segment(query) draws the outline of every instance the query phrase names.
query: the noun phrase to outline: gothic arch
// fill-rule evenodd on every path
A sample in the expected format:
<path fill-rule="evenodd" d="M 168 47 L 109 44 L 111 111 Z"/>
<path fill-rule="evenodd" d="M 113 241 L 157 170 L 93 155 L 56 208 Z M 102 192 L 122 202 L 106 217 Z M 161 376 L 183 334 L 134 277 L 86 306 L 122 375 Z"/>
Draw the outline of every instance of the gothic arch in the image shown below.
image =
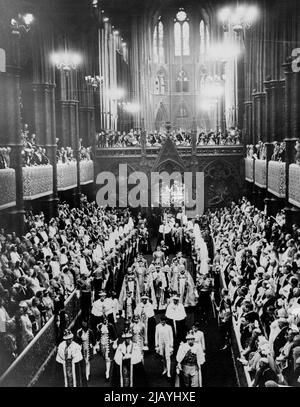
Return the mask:
<path fill-rule="evenodd" d="M 175 171 L 180 172 L 184 172 L 185 170 L 185 169 L 181 163 L 171 158 L 168 158 L 161 162 L 160 163 L 157 169 L 158 172 L 166 171 L 170 174 Z"/>
<path fill-rule="evenodd" d="M 175 109 L 174 126 L 177 131 L 181 128 L 185 130 L 189 130 L 191 126 L 191 117 L 190 110 L 186 101 L 182 100 L 176 107 Z"/>
<path fill-rule="evenodd" d="M 155 130 L 159 131 L 161 128 L 165 126 L 165 124 L 168 120 L 168 113 L 166 108 L 164 104 L 162 103 L 160 103 L 160 104 L 155 117 Z"/>

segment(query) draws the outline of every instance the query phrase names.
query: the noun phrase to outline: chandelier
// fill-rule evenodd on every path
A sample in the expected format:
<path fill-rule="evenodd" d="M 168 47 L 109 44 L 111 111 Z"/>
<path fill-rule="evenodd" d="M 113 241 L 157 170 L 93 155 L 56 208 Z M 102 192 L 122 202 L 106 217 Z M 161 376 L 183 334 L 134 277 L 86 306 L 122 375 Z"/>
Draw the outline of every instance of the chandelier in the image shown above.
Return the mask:
<path fill-rule="evenodd" d="M 91 75 L 87 75 L 89 76 L 85 76 L 85 80 L 87 84 L 90 84 L 93 88 L 95 91 L 102 83 L 103 85 L 104 77 L 102 76 L 97 75 L 92 77 Z"/>
<path fill-rule="evenodd" d="M 12 30 L 12 34 L 16 35 L 20 35 L 20 30 L 23 29 L 26 33 L 29 32 L 30 29 L 34 19 L 33 15 L 29 13 L 23 15 L 19 13 L 17 18 L 12 18 L 11 21 L 10 25 Z"/>
<path fill-rule="evenodd" d="M 75 52 L 70 52 L 65 50 L 65 51 L 53 53 L 51 57 L 52 61 L 58 69 L 62 69 L 65 71 L 75 70 L 77 68 L 81 61 L 81 55 Z"/>
<path fill-rule="evenodd" d="M 251 28 L 253 24 L 258 17 L 259 12 L 257 7 L 254 5 L 250 5 L 242 4 L 235 7 L 225 7 L 220 10 L 218 16 L 223 26 L 223 30 L 228 32 L 231 27 L 236 34 L 240 34 L 243 30 Z"/>

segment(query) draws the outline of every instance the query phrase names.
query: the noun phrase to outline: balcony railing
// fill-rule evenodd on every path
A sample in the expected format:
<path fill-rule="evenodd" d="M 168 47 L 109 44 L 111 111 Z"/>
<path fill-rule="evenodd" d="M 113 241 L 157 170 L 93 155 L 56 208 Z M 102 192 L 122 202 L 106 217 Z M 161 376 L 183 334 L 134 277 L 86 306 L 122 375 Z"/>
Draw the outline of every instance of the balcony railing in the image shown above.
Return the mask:
<path fill-rule="evenodd" d="M 50 359 L 54 354 L 57 335 L 57 328 L 55 319 L 53 315 L 49 320 L 7 370 L 0 378 L 0 387 L 27 387 L 32 385 L 36 377 Z M 65 312 L 68 317 L 67 324 L 68 327 L 72 326 L 79 313 L 80 308 L 80 304 L 75 291 L 74 291 L 65 302 Z"/>
<path fill-rule="evenodd" d="M 254 181 L 256 185 L 262 188 L 266 188 L 266 184 L 267 180 L 266 177 L 267 161 L 265 160 L 256 159 L 254 163 L 255 171 L 255 179 Z"/>
<path fill-rule="evenodd" d="M 94 162 L 91 160 L 87 160 L 89 161 L 81 161 L 80 164 L 80 183 L 83 185 L 93 182 L 94 182 Z"/>
<path fill-rule="evenodd" d="M 274 195 L 280 198 L 285 198 L 286 194 L 286 189 L 285 168 L 285 164 L 284 162 L 274 161 L 269 161 L 268 166 L 268 191 L 272 193 Z"/>
<path fill-rule="evenodd" d="M 50 165 L 38 165 L 40 166 L 25 167 L 24 166 L 22 170 L 23 174 L 23 194 L 24 200 L 31 200 L 39 198 L 43 196 L 49 195 L 53 193 L 53 167 Z"/>
<path fill-rule="evenodd" d="M 296 164 L 291 164 L 289 167 L 289 202 L 294 205 L 298 207 L 300 207 L 300 166 Z"/>
<path fill-rule="evenodd" d="M 244 145 L 201 145 L 196 148 L 197 155 L 240 155 L 244 154 Z M 134 156 L 140 156 L 142 152 L 141 147 L 106 147 L 102 148 L 96 148 L 96 157 L 114 157 L 119 156 L 123 157 Z M 177 146 L 179 154 L 186 155 L 192 155 L 192 146 Z M 149 147 L 148 145 L 145 150 L 147 155 L 151 156 L 156 154 L 161 148 L 161 146 Z"/>
<path fill-rule="evenodd" d="M 254 182 L 254 159 L 249 157 L 248 157 L 246 158 L 245 159 L 245 179 L 249 182 Z"/>
<path fill-rule="evenodd" d="M 76 161 L 70 161 L 72 162 L 62 163 L 58 163 L 57 166 L 57 187 L 58 191 L 63 191 L 74 188 L 77 186 L 77 165 Z"/>
<path fill-rule="evenodd" d="M 6 168 L 8 169 L 1 169 L 0 172 L 0 209 L 4 209 L 15 206 L 16 204 L 16 187 L 15 170 L 10 168 Z"/>

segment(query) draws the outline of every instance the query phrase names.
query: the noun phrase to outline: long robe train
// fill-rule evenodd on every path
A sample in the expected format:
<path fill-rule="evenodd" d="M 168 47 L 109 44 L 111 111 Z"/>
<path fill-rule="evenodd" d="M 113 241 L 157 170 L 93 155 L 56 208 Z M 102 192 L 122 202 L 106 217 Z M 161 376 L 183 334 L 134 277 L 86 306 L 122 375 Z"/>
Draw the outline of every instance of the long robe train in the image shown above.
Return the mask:
<path fill-rule="evenodd" d="M 87 387 L 87 382 L 85 372 L 85 364 L 84 360 L 82 360 L 78 362 L 73 364 L 72 374 L 75 376 L 75 381 L 73 380 L 75 386 L 72 387 Z M 66 385 L 67 381 L 65 365 L 56 362 L 55 375 L 57 379 L 58 386 L 56 387 L 69 387 L 67 386 Z"/>
<path fill-rule="evenodd" d="M 147 387 L 148 383 L 148 382 L 144 366 L 142 362 L 132 365 L 132 387 Z M 120 372 L 121 368 L 115 361 L 113 364 L 112 383 L 111 383 L 113 387 L 122 387 L 121 385 L 121 381 Z"/>

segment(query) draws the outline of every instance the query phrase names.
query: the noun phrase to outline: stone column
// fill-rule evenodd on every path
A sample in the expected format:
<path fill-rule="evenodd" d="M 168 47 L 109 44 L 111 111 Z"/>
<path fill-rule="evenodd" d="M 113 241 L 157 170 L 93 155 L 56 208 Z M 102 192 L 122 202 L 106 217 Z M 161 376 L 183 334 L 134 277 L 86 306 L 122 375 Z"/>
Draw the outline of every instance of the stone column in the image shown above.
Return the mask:
<path fill-rule="evenodd" d="M 248 101 L 244 102 L 245 107 L 244 110 L 244 135 L 245 139 L 241 141 L 243 141 L 245 145 L 250 144 L 255 144 L 253 128 L 253 101 Z"/>
<path fill-rule="evenodd" d="M 84 146 L 88 146 L 92 145 L 94 137 L 95 137 L 95 129 L 94 108 L 89 106 L 80 106 L 79 108 L 80 124 L 80 138 L 82 139 L 83 143 Z"/>
<path fill-rule="evenodd" d="M 46 153 L 53 168 L 53 195 L 45 198 L 48 214 L 49 217 L 56 216 L 57 212 L 58 197 L 57 184 L 57 160 L 56 158 L 57 154 L 56 131 L 55 104 L 55 84 L 51 83 L 33 83 L 34 103 L 34 108 L 35 130 L 40 145 L 46 149 Z"/>
<path fill-rule="evenodd" d="M 16 34 L 12 34 L 11 49 L 11 61 L 8 62 L 5 81 L 6 97 L 5 109 L 6 115 L 6 135 L 8 144 L 11 148 L 11 167 L 15 169 L 16 179 L 16 207 L 9 212 L 12 217 L 12 221 L 15 225 L 14 229 L 18 234 L 23 234 L 24 230 L 24 215 L 23 184 L 22 161 L 22 149 L 23 147 L 21 133 L 21 124 L 20 97 L 20 74 L 21 70 L 20 63 L 20 33 Z"/>
<path fill-rule="evenodd" d="M 272 94 L 271 92 L 272 82 L 270 78 L 268 78 L 264 83 L 266 98 L 266 108 L 265 113 L 266 111 L 265 128 L 265 135 L 266 133 L 265 139 L 268 143 L 272 140 L 271 131 L 271 121 L 272 101 Z"/>
<path fill-rule="evenodd" d="M 266 94 L 263 92 L 255 92 L 252 94 L 253 98 L 253 131 L 256 138 L 256 142 L 260 140 L 265 141 L 264 123 L 265 115 L 265 110 Z"/>

